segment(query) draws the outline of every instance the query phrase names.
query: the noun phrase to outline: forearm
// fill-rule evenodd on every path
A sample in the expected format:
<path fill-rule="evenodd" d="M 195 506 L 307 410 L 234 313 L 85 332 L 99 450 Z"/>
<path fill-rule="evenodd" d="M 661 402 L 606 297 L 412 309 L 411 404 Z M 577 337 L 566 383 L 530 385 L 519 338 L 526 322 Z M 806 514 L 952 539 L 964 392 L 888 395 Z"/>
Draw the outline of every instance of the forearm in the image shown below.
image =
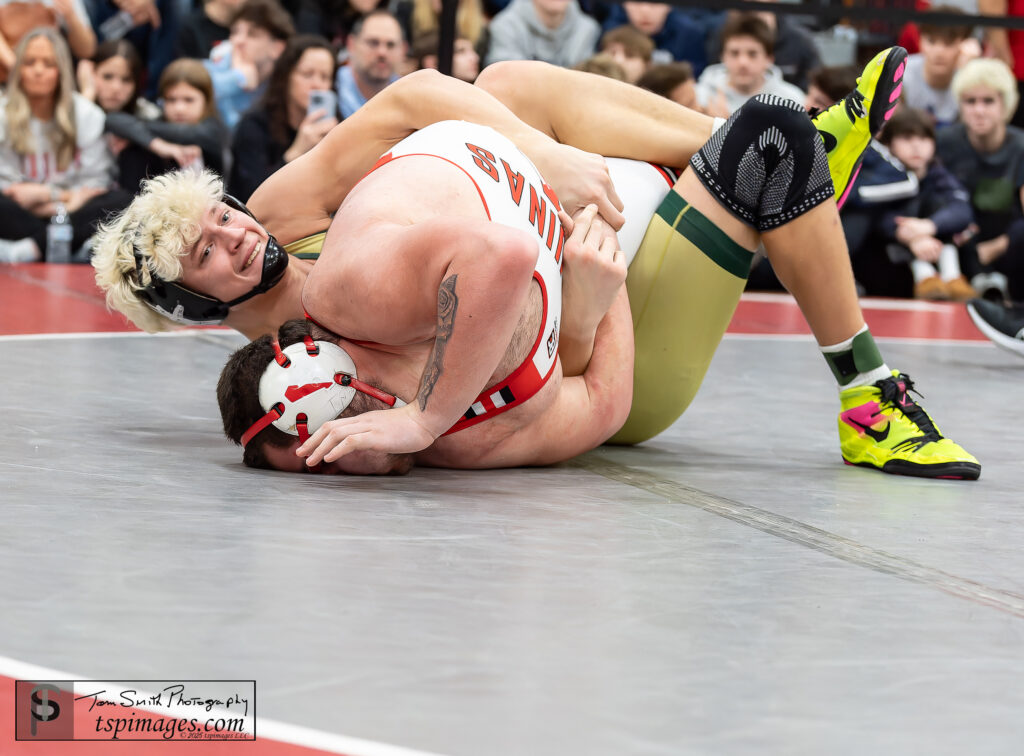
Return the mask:
<path fill-rule="evenodd" d="M 935 226 L 935 237 L 949 237 L 967 228 L 973 221 L 973 212 L 971 206 L 968 202 L 956 201 L 947 204 L 929 218 Z"/>
<path fill-rule="evenodd" d="M 94 54 L 96 46 L 96 37 L 91 27 L 74 13 L 70 13 L 66 19 L 68 44 L 77 59 L 88 59 Z"/>
<path fill-rule="evenodd" d="M 415 402 L 419 422 L 430 430 L 435 438 L 447 431 L 466 411 L 494 373 L 512 339 L 525 305 L 532 280 L 532 264 L 518 238 L 494 241 L 483 255 L 480 248 L 463 248 L 468 254 L 458 254 L 448 267 L 437 292 L 437 321 L 434 345 L 422 375 Z"/>
<path fill-rule="evenodd" d="M 993 55 L 1007 63 L 1012 65 L 1013 59 L 1009 44 L 1007 29 L 992 27 L 985 27 L 985 39 Z M 1008 9 L 1008 0 L 978 0 L 978 14 L 998 17 L 1005 17 Z"/>
<path fill-rule="evenodd" d="M 610 79 L 532 61 L 516 61 L 490 66 L 478 77 L 477 86 L 490 92 L 526 123 L 565 144 L 603 155 L 648 161 L 678 167 L 685 166 L 691 157 L 711 136 L 712 119 L 645 90 Z"/>

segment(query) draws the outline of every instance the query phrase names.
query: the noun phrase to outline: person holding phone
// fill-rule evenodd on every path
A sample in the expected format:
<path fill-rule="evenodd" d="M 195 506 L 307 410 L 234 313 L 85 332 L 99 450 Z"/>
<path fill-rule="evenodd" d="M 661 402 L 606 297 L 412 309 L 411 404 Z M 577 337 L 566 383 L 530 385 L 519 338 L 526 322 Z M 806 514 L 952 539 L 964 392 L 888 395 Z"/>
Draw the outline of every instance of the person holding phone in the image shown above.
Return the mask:
<path fill-rule="evenodd" d="M 233 163 L 228 185 L 230 193 L 243 199 L 249 197 L 261 183 L 279 168 L 303 155 L 317 145 L 338 122 L 336 96 L 332 88 L 336 67 L 334 50 L 325 38 L 315 35 L 298 35 L 290 40 L 271 73 L 266 91 L 259 105 L 242 117 L 236 129 L 232 143 Z"/>

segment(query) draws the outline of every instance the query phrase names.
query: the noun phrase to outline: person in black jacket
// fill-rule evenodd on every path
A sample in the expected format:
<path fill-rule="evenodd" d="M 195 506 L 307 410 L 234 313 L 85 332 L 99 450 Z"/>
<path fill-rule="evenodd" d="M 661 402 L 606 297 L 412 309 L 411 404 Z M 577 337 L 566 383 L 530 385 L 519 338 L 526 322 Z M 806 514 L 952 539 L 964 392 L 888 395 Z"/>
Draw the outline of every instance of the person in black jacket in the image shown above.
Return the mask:
<path fill-rule="evenodd" d="M 179 166 L 207 167 L 216 172 L 223 172 L 227 131 L 217 115 L 210 76 L 200 61 L 191 59 L 179 59 L 166 68 L 159 83 L 164 120 L 147 121 L 123 112 L 107 113 L 106 131 L 133 143 L 121 152 L 118 159 L 121 186 L 130 191 L 137 191 L 142 180 Z"/>
<path fill-rule="evenodd" d="M 235 130 L 232 142 L 232 168 L 228 185 L 229 192 L 242 199 L 248 198 L 263 181 L 285 164 L 294 160 L 315 147 L 338 122 L 336 106 L 330 113 L 321 108 L 310 109 L 310 92 L 332 90 L 336 66 L 333 48 L 325 38 L 314 35 L 299 35 L 291 39 L 276 63 L 263 98 L 258 105 L 242 117 Z"/>

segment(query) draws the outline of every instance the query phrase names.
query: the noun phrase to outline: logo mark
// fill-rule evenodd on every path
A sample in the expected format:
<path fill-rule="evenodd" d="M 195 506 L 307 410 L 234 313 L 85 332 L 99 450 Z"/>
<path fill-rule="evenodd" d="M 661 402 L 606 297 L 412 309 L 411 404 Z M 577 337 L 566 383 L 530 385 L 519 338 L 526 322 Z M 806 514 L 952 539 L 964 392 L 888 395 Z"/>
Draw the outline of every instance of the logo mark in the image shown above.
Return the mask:
<path fill-rule="evenodd" d="M 891 423 L 887 422 L 883 430 L 877 431 L 868 426 L 861 423 L 851 418 L 846 418 L 846 422 L 860 429 L 865 434 L 869 436 L 879 443 L 885 440 L 889 435 Z"/>
<path fill-rule="evenodd" d="M 830 133 L 819 129 L 818 132 L 821 135 L 826 153 L 832 152 L 838 144 L 836 137 Z"/>
<path fill-rule="evenodd" d="M 305 384 L 301 386 L 295 385 L 289 386 L 285 391 L 285 397 L 290 402 L 294 402 L 319 390 L 329 388 L 334 385 L 333 382 L 317 383 Z"/>
<path fill-rule="evenodd" d="M 60 713 L 60 707 L 57 702 L 49 699 L 49 692 L 60 694 L 60 689 L 55 686 L 47 684 L 33 686 L 30 696 L 33 704 L 30 708 L 31 718 L 31 727 L 30 731 L 32 736 L 37 736 L 37 722 L 48 722 L 56 719 Z"/>

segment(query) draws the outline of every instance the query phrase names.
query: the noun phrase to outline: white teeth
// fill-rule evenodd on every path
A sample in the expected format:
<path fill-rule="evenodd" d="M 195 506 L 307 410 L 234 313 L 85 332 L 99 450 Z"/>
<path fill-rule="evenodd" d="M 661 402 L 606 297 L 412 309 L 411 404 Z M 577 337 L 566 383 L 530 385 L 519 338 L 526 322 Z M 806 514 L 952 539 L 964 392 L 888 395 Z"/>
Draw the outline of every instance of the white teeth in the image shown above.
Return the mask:
<path fill-rule="evenodd" d="M 259 242 L 250 256 L 243 267 L 244 270 L 249 267 L 253 262 L 256 258 L 259 253 L 261 246 Z"/>

